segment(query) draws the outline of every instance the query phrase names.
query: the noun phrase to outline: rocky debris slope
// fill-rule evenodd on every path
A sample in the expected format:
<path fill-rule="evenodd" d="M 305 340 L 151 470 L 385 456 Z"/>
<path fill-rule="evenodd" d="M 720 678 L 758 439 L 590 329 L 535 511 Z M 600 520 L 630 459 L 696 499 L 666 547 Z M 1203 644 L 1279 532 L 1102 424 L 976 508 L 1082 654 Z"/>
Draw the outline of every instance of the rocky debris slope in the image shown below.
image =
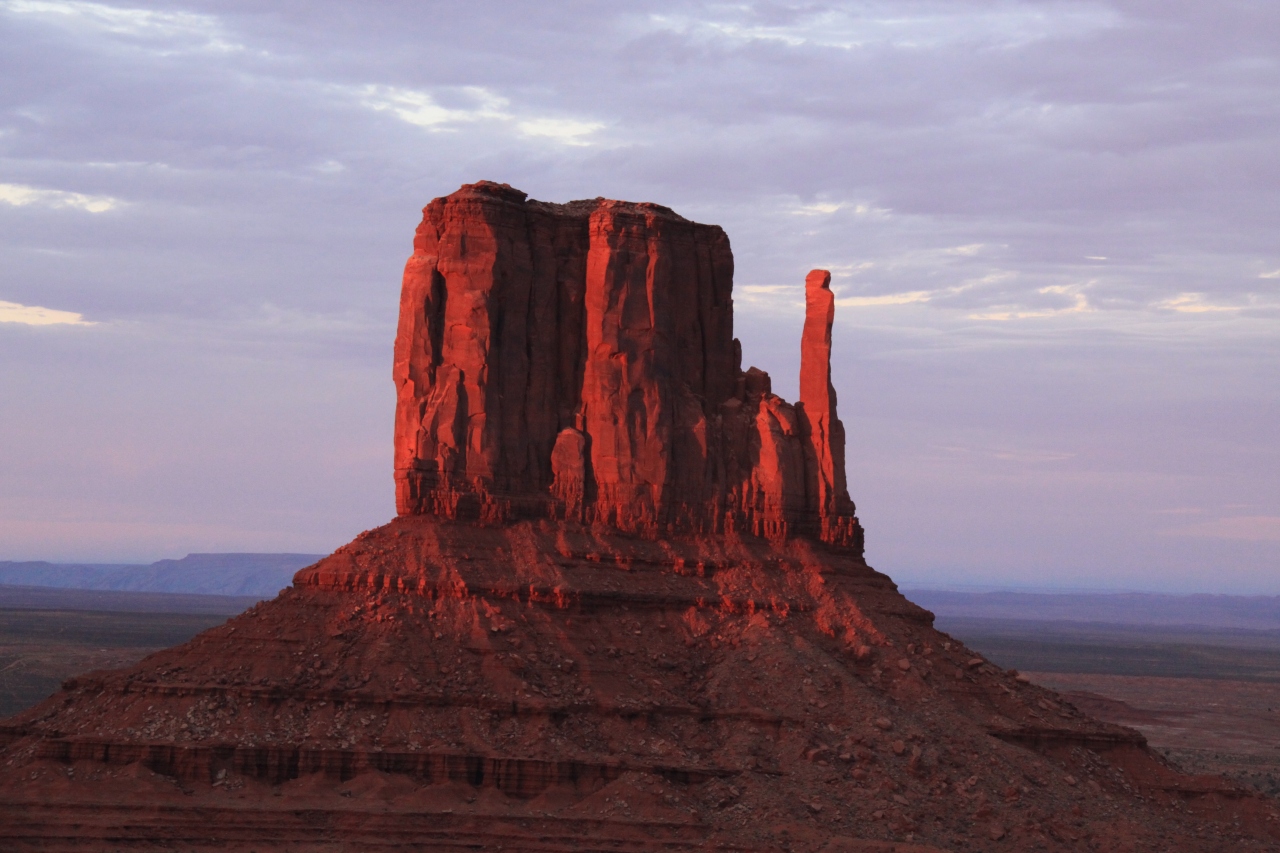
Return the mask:
<path fill-rule="evenodd" d="M 636 342 L 670 320 L 646 308 L 609 332 L 609 365 L 590 369 L 580 353 L 509 422 L 511 360 L 493 355 L 523 315 L 492 293 L 515 285 L 527 253 L 559 260 L 572 298 L 579 266 L 589 270 L 581 300 L 626 305 L 635 293 L 699 294 L 680 258 L 729 258 L 716 230 L 687 223 L 662 209 L 602 201 L 540 206 L 505 188 L 482 184 L 431 204 L 426 221 L 455 222 L 452 250 L 418 248 L 406 282 L 403 320 L 397 350 L 400 516 L 298 573 L 292 588 L 192 640 L 124 670 L 88 674 L 0 728 L 0 836 L 6 850 L 613 850 L 779 850 L 921 853 L 942 850 L 1274 850 L 1280 842 L 1271 803 L 1211 777 L 1189 777 L 1160 761 L 1133 730 L 1096 721 L 1015 673 L 999 669 L 932 627 L 932 617 L 864 563 L 842 477 L 843 444 L 828 372 L 832 300 L 826 275 L 809 276 L 800 410 L 772 397 L 760 372 L 737 373 L 726 398 L 707 397 L 723 374 L 676 371 L 669 351 L 682 338 L 664 332 Z M 711 476 L 700 485 L 644 461 L 700 434 Z M 726 340 L 728 307 L 687 315 Z M 620 245 L 632 246 L 627 275 L 609 273 Z M 541 432 L 516 428 L 550 399 Z M 793 431 L 773 431 L 781 412 L 796 417 Z M 501 213 L 521 226 L 483 231 Z M 449 313 L 468 303 L 466 333 Z M 652 270 L 685 269 L 667 285 Z M 531 365 L 542 344 L 520 349 Z M 636 246 L 657 247 L 642 265 Z"/>
<path fill-rule="evenodd" d="M 889 580 L 852 555 L 806 539 L 782 543 L 731 535 L 711 539 L 645 540 L 560 521 L 472 527 L 429 517 L 404 517 L 365 535 L 299 575 L 293 589 L 176 648 L 156 654 L 131 669 L 79 677 L 54 699 L 6 724 L 0 795 L 0 835 L 33 849 L 95 838 L 111 850 L 157 838 L 195 850 L 210 836 L 241 850 L 256 842 L 308 844 L 337 839 L 367 850 L 425 841 L 439 848 L 504 845 L 521 849 L 858 849 L 869 840 L 956 849 L 1220 849 L 1225 840 L 1271 827 L 1268 804 L 1215 779 L 1182 776 L 1149 752 L 1137 732 L 1091 720 L 1055 695 L 994 666 L 931 627 L 931 616 L 904 599 Z M 1257 836 L 1236 849 L 1274 849 Z"/>

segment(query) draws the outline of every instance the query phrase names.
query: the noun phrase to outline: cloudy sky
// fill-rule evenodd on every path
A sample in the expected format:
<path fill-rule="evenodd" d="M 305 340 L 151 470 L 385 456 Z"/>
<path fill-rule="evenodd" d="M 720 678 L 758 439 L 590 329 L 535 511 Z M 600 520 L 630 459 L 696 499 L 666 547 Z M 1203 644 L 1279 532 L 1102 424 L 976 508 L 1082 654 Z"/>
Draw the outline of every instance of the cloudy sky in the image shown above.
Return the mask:
<path fill-rule="evenodd" d="M 478 178 L 507 182 L 549 202 L 599 196 L 665 203 L 688 217 L 725 226 L 735 247 L 737 323 L 747 362 L 772 372 L 778 392 L 794 398 L 805 272 L 830 267 L 838 294 L 835 379 L 849 439 L 849 477 L 874 564 L 906 585 L 974 585 L 1280 593 L 1280 3 L 1188 0 L 737 3 L 661 2 L 196 2 L 138 5 L 54 0 L 0 1 L 0 559 L 150 560 L 198 551 L 331 549 L 392 516 L 390 360 L 400 273 L 423 204 Z"/>

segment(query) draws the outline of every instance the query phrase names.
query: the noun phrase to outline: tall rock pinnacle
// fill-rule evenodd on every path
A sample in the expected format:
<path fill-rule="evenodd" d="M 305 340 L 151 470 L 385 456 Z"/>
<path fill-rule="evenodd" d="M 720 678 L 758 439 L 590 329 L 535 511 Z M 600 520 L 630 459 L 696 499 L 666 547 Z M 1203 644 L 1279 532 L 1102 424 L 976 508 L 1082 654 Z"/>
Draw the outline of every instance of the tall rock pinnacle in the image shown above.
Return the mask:
<path fill-rule="evenodd" d="M 853 514 L 853 505 L 847 493 L 844 449 L 845 433 L 836 411 L 836 393 L 831 381 L 830 357 L 834 314 L 834 295 L 830 289 L 830 272 L 816 268 L 806 276 L 806 315 L 801 344 L 800 401 L 799 408 L 804 436 L 806 487 L 809 505 L 816 508 L 822 527 L 822 539 L 841 539 L 846 533 L 837 529 Z"/>
<path fill-rule="evenodd" d="M 740 347 L 733 336 L 732 291 L 733 257 L 721 228 L 694 223 L 661 206 L 598 199 L 558 205 L 533 201 L 511 187 L 482 181 L 428 204 L 405 272 L 394 373 L 398 392 L 395 451 L 398 512 L 499 522 L 519 518 L 560 517 L 645 533 L 708 533 L 736 530 L 772 538 L 806 534 L 842 546 L 861 548 L 861 532 L 845 487 L 843 436 L 830 383 L 831 291 L 811 274 L 803 347 L 802 408 L 772 395 L 767 373 L 741 369 Z"/>

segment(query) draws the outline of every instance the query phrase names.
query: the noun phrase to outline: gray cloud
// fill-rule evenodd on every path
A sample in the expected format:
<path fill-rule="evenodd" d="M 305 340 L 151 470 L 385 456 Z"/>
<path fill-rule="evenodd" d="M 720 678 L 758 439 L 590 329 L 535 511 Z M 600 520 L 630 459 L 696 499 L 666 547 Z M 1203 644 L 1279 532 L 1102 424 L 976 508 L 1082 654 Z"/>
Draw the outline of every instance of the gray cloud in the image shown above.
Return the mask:
<path fill-rule="evenodd" d="M 548 201 L 602 195 L 660 202 L 729 230 L 737 258 L 739 325 L 749 360 L 773 371 L 780 391 L 793 394 L 803 272 L 829 265 L 839 295 L 838 386 L 852 441 L 850 480 L 871 532 L 872 560 L 899 578 L 1280 591 L 1272 522 L 1280 513 L 1274 442 L 1279 284 L 1280 9 L 1257 3 L 1120 2 L 673 3 L 598 4 L 245 2 L 163 4 L 6 0 L 0 8 L 0 185 L 26 189 L 0 192 L 0 301 L 81 315 L 96 326 L 0 324 L 3 399 L 20 401 L 22 416 L 0 425 L 0 525 L 14 557 L 152 558 L 197 548 L 328 548 L 389 515 L 389 357 L 399 273 L 421 205 L 467 180 L 502 179 Z M 73 199 L 114 199 L 96 213 Z"/>

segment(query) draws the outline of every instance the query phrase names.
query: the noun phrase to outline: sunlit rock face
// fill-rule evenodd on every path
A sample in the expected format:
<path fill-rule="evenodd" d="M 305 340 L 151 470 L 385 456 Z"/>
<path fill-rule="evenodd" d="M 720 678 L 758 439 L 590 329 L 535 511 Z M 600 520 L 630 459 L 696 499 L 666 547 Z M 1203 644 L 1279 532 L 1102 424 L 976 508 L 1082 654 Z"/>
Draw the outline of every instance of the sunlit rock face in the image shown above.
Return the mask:
<path fill-rule="evenodd" d="M 1274 851 L 1280 839 L 1271 803 L 1218 780 L 1183 776 L 1151 752 L 1139 732 L 1091 719 L 1057 695 L 991 663 L 933 627 L 933 618 L 866 563 L 844 476 L 844 438 L 829 373 L 834 299 L 824 270 L 808 274 L 799 403 L 781 401 L 763 370 L 742 370 L 732 327 L 731 257 L 724 233 L 656 206 L 597 200 L 550 206 L 503 185 L 480 183 L 429 204 L 406 271 L 396 352 L 396 472 L 400 515 L 297 573 L 291 588 L 195 638 L 124 669 L 82 674 L 44 702 L 0 724 L 0 850 L 84 851 L 440 850 L 905 853 L 975 850 Z"/>
<path fill-rule="evenodd" d="M 811 272 L 806 286 L 807 314 L 802 345 L 801 402 L 793 405 L 772 394 L 767 373 L 741 369 L 741 345 L 733 338 L 732 253 L 723 229 L 688 221 L 663 206 L 598 199 L 558 205 L 538 202 L 505 185 L 479 182 L 432 202 L 425 211 L 404 276 L 395 363 L 398 396 L 395 454 L 398 512 L 492 521 L 543 517 L 564 518 L 649 534 L 737 531 L 775 539 L 798 535 L 860 550 L 863 537 L 845 486 L 843 434 L 830 381 L 830 349 L 834 302 L 825 271 Z"/>

